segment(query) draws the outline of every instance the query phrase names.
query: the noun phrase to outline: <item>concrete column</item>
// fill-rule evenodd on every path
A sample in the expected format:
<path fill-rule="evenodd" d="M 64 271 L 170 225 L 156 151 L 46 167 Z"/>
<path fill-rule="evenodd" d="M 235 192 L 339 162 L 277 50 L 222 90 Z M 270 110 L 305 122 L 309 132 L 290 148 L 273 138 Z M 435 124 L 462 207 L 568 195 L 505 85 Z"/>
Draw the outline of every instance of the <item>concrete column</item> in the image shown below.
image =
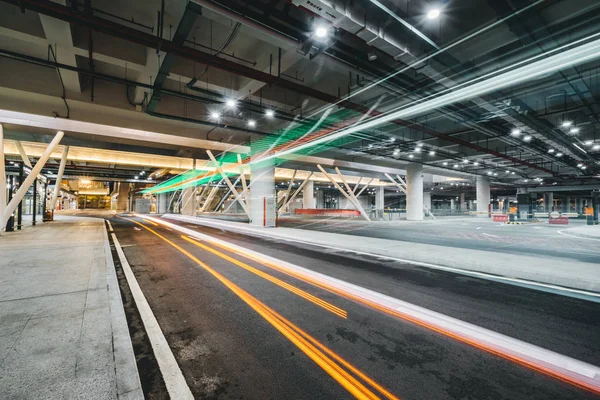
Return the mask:
<path fill-rule="evenodd" d="M 264 226 L 264 198 L 275 198 L 275 192 L 274 169 L 272 162 L 267 161 L 255 165 L 251 165 L 251 194 L 249 203 L 249 209 L 251 224 L 258 226 Z"/>
<path fill-rule="evenodd" d="M 308 180 L 310 181 L 307 181 L 303 189 L 303 208 L 308 209 L 312 209 L 316 208 L 316 205 L 314 189 L 314 183 L 312 180 Z"/>
<path fill-rule="evenodd" d="M 488 207 L 490 203 L 490 185 L 488 177 L 478 176 L 476 182 L 476 191 L 477 207 L 478 217 L 488 217 Z"/>
<path fill-rule="evenodd" d="M 423 220 L 424 215 L 423 212 L 423 189 L 422 164 L 407 164 L 407 220 Z"/>
<path fill-rule="evenodd" d="M 60 163 L 56 181 L 54 190 L 49 209 L 53 210 L 56 208 L 58 196 L 64 172 L 66 165 L 69 148 L 69 146 L 65 146 L 63 150 L 61 161 Z"/>
<path fill-rule="evenodd" d="M 383 210 L 384 208 L 384 187 L 379 185 L 376 189 L 375 208 L 378 210 Z"/>
<path fill-rule="evenodd" d="M 544 204 L 546 212 L 552 212 L 553 210 L 554 199 L 553 196 L 553 192 L 549 192 L 544 195 Z"/>
<path fill-rule="evenodd" d="M 189 188 L 183 189 L 182 196 L 181 210 L 181 214 L 184 215 L 195 216 L 196 206 L 196 187 L 191 187 Z"/>
<path fill-rule="evenodd" d="M 124 212 L 129 211 L 128 207 L 129 201 L 128 203 L 129 189 L 130 184 L 123 182 L 119 182 L 117 202 L 117 212 Z"/>
<path fill-rule="evenodd" d="M 169 194 L 167 193 L 163 193 L 156 195 L 157 205 L 156 209 L 158 214 L 164 214 L 168 212 L 168 208 Z"/>
<path fill-rule="evenodd" d="M 460 209 L 461 211 L 465 211 L 466 210 L 466 206 L 465 195 L 466 194 L 462 193 L 460 195 Z"/>
<path fill-rule="evenodd" d="M 562 201 L 562 212 L 566 213 L 570 212 L 570 198 L 569 196 L 565 196 Z"/>
<path fill-rule="evenodd" d="M 429 210 L 433 209 L 432 208 L 432 205 L 431 192 L 424 192 L 423 195 L 423 203 L 425 207 Z"/>
<path fill-rule="evenodd" d="M 455 200 L 456 199 L 452 198 L 450 200 L 450 210 L 455 210 Z"/>

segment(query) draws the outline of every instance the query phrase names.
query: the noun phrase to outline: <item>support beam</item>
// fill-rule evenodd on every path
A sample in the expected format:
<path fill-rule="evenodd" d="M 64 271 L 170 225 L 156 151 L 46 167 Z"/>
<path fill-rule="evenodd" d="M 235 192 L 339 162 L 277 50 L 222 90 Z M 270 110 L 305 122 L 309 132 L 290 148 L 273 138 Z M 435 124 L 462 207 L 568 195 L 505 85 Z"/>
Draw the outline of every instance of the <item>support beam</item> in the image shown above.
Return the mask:
<path fill-rule="evenodd" d="M 353 192 L 355 195 L 359 187 L 361 182 L 363 179 L 363 177 L 360 177 L 358 182 L 355 185 L 353 189 Z"/>
<path fill-rule="evenodd" d="M 280 212 L 291 203 L 300 192 L 310 183 L 312 187 L 312 183 L 314 182 L 310 181 L 310 180 L 313 174 L 312 170 L 308 177 L 304 180 L 300 186 L 294 193 L 290 198 L 278 211 L 279 212 Z"/>
<path fill-rule="evenodd" d="M 216 186 L 212 187 L 200 211 L 201 212 L 208 212 L 207 207 L 210 206 L 215 195 L 218 190 L 219 186 L 222 181 L 222 179 Z"/>
<path fill-rule="evenodd" d="M 358 208 L 362 216 L 368 221 L 370 221 L 369 217 L 362 208 L 358 203 L 358 205 L 354 203 L 354 201 L 332 177 L 319 165 L 317 165 L 317 166 L 320 170 L 328 179 L 348 200 Z"/>
<path fill-rule="evenodd" d="M 50 204 L 50 210 L 54 210 L 56 207 L 57 200 L 60 189 L 60 184 L 62 180 L 68 156 L 69 146 L 64 146 L 63 152 L 58 172 L 54 190 L 52 198 Z"/>
<path fill-rule="evenodd" d="M 413 163 L 407 165 L 407 188 L 406 192 L 407 196 L 407 220 L 419 221 L 424 219 L 423 206 L 423 187 L 422 164 Z"/>
<path fill-rule="evenodd" d="M 353 190 L 350 187 L 347 181 L 340 171 L 338 167 L 335 167 L 336 172 L 344 184 L 348 192 L 348 197 L 349 195 L 352 200 L 353 204 L 355 204 L 356 208 L 360 210 L 364 217 L 366 214 L 358 199 L 354 194 Z M 366 220 L 369 220 L 368 216 Z"/>
<path fill-rule="evenodd" d="M 244 210 L 246 214 L 250 217 L 249 211 L 248 207 L 245 202 L 241 197 L 237 190 L 231 182 L 229 178 L 223 170 L 219 162 L 218 163 L 211 151 L 207 149 L 207 153 L 219 172 L 231 191 L 234 195 L 236 200 Z"/>
<path fill-rule="evenodd" d="M 32 168 L 32 165 L 20 141 L 15 141 L 15 144 L 20 155 L 25 165 L 29 167 L 30 168 Z"/>
<path fill-rule="evenodd" d="M 371 178 L 359 192 L 356 196 L 357 198 L 367 189 L 374 179 L 375 178 Z"/>
<path fill-rule="evenodd" d="M 2 216 L 2 220 L 0 220 L 0 229 L 4 228 L 8 220 L 16 208 L 18 204 L 23 198 L 31 185 L 35 180 L 50 156 L 64 135 L 65 132 L 59 131 L 55 136 L 44 153 L 42 155 L 15 195 L 14 197 L 6 207 Z"/>
<path fill-rule="evenodd" d="M 386 173 L 386 177 L 401 191 L 406 195 L 407 194 L 406 185 L 402 179 L 398 176 L 396 176 L 400 179 L 401 183 L 396 182 L 390 175 Z"/>
<path fill-rule="evenodd" d="M 239 164 L 240 170 L 240 174 L 242 185 L 243 191 L 246 191 L 247 189 L 247 183 L 245 175 L 244 167 L 242 161 L 241 155 L 239 154 L 237 154 L 238 166 Z"/>
<path fill-rule="evenodd" d="M 286 204 L 288 198 L 289 198 L 291 191 L 293 187 L 295 177 L 297 173 L 297 170 L 294 170 L 287 189 L 284 195 L 281 200 L 282 205 L 283 204 Z"/>

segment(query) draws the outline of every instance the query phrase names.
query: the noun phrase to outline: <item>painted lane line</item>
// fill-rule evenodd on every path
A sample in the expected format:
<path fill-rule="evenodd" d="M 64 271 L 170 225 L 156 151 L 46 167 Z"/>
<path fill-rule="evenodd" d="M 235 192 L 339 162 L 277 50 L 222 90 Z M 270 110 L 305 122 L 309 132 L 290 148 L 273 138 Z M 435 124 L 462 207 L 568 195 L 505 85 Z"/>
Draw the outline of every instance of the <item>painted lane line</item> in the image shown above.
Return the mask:
<path fill-rule="evenodd" d="M 561 230 L 559 230 L 556 232 L 564 236 L 576 239 L 590 240 L 598 242 L 599 240 L 600 242 L 600 238 L 596 239 L 595 238 L 579 236 L 573 235 L 566 233 Z"/>
<path fill-rule="evenodd" d="M 483 279 L 535 289 L 562 295 L 585 299 L 589 301 L 593 301 L 600 302 L 600 293 L 566 287 L 558 285 L 543 283 L 520 278 L 514 278 L 451 267 L 448 267 L 436 264 L 410 260 L 357 250 L 353 250 L 328 244 L 314 242 L 295 238 L 274 236 L 251 229 L 247 229 L 237 226 L 234 228 L 228 225 L 213 221 L 201 220 L 195 219 L 196 224 L 201 224 L 215 229 L 219 229 L 224 232 L 229 231 L 233 231 L 237 233 L 241 231 L 246 231 L 245 234 L 264 238 L 268 240 L 278 240 L 286 242 L 297 243 L 334 250 L 339 252 L 343 252 L 395 261 L 401 263 L 410 264 L 464 275 L 477 277 Z M 164 218 L 192 222 L 187 217 L 168 214 L 161 217 Z M 171 224 L 163 220 L 154 220 L 160 223 L 181 227 L 176 224 Z M 497 248 L 504 248 L 513 246 L 516 244 L 509 244 L 496 247 Z"/>
<path fill-rule="evenodd" d="M 107 222 L 109 228 L 109 232 L 113 232 L 114 231 L 112 226 L 109 220 L 107 219 L 104 220 Z"/>
<path fill-rule="evenodd" d="M 482 233 L 482 235 L 495 238 L 499 238 L 499 236 L 486 233 Z"/>
<path fill-rule="evenodd" d="M 143 323 L 166 386 L 171 399 L 193 400 L 193 396 L 188 385 L 161 329 L 144 295 L 126 258 L 118 240 L 115 234 L 111 233 L 124 273 Z"/>
<path fill-rule="evenodd" d="M 220 252 L 197 241 L 197 238 L 190 239 L 191 236 L 186 236 L 182 235 L 181 237 L 185 240 L 228 261 L 273 283 L 309 301 L 345 319 L 347 318 L 347 313 L 346 311 L 327 302 L 311 294 L 277 278 L 240 261 Z"/>
<path fill-rule="evenodd" d="M 318 341 L 267 306 L 187 251 L 181 247 L 150 228 L 136 221 L 133 221 L 163 240 L 185 255 L 216 278 L 245 302 L 283 335 L 301 350 L 320 367 L 355 397 L 362 400 L 375 400 L 379 397 L 334 361 L 312 344 Z M 399 400 L 399 399 L 349 363 L 342 359 L 344 366 L 349 365 L 349 369 L 361 377 L 366 377 L 365 381 L 369 383 L 373 382 L 372 386 L 391 400 Z M 319 343 L 328 353 L 336 354 Z M 174 399 L 180 399 L 177 397 L 170 397 Z M 341 357 L 334 355 L 340 359 Z"/>
<path fill-rule="evenodd" d="M 158 223 L 162 223 L 193 237 L 210 241 L 271 262 L 295 275 L 303 276 L 307 279 L 342 296 L 348 297 L 398 317 L 493 354 L 499 356 L 594 393 L 600 394 L 600 368 L 595 366 L 513 338 L 445 315 L 341 280 L 235 245 L 163 220 L 154 219 Z"/>
<path fill-rule="evenodd" d="M 475 229 L 479 230 L 483 227 L 478 227 Z"/>

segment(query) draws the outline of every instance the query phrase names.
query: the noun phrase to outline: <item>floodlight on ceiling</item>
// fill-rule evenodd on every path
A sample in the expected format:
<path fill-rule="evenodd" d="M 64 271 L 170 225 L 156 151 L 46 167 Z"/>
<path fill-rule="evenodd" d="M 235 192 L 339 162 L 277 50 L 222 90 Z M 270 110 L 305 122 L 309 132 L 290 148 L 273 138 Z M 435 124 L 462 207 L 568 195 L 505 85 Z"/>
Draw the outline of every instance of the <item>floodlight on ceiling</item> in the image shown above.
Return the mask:
<path fill-rule="evenodd" d="M 232 108 L 236 107 L 236 101 L 233 99 L 227 99 L 226 102 L 226 106 L 230 108 Z"/>
<path fill-rule="evenodd" d="M 527 142 L 531 141 L 532 137 L 531 135 L 527 135 L 522 139 L 526 142 Z"/>
<path fill-rule="evenodd" d="M 431 150 L 429 153 L 430 156 L 433 156 L 437 153 L 433 150 Z"/>
<path fill-rule="evenodd" d="M 565 121 L 562 123 L 562 127 L 565 128 L 567 128 L 571 126 L 572 124 L 572 122 L 570 121 Z"/>
<path fill-rule="evenodd" d="M 512 135 L 515 136 L 519 135 L 522 132 L 518 129 L 513 129 L 511 132 Z"/>
<path fill-rule="evenodd" d="M 557 157 L 561 157 L 564 155 L 562 154 L 564 153 L 560 152 L 556 154 Z"/>
<path fill-rule="evenodd" d="M 432 9 L 427 13 L 427 17 L 430 19 L 437 19 L 440 15 L 440 10 L 438 9 Z"/>
<path fill-rule="evenodd" d="M 210 117 L 211 115 L 211 118 L 215 119 L 219 119 L 221 115 L 220 113 L 215 111 L 216 112 L 211 112 Z"/>
<path fill-rule="evenodd" d="M 322 27 L 317 27 L 315 31 L 315 35 L 317 38 L 322 39 L 326 38 L 329 34 L 328 28 L 320 26 Z"/>
<path fill-rule="evenodd" d="M 593 144 L 593 141 L 592 140 L 588 140 L 584 142 L 586 143 L 585 144 L 589 146 Z"/>
<path fill-rule="evenodd" d="M 453 166 L 454 168 L 458 168 L 458 164 L 454 164 Z"/>
<path fill-rule="evenodd" d="M 553 153 L 556 151 L 552 148 L 551 147 L 548 151 L 548 153 Z"/>
<path fill-rule="evenodd" d="M 580 130 L 579 128 L 575 127 L 574 127 L 570 129 L 569 132 L 569 133 L 573 134 L 577 134 Z"/>
<path fill-rule="evenodd" d="M 443 166 L 447 166 L 448 164 L 448 162 L 443 162 Z"/>
<path fill-rule="evenodd" d="M 600 150 L 600 144 L 596 144 L 591 148 L 594 150 Z"/>
<path fill-rule="evenodd" d="M 266 110 L 265 115 L 270 118 L 274 117 L 275 114 L 274 111 L 269 109 L 270 110 Z"/>
<path fill-rule="evenodd" d="M 249 120 L 248 123 L 248 127 L 254 128 L 256 126 L 256 122 L 253 120 Z"/>

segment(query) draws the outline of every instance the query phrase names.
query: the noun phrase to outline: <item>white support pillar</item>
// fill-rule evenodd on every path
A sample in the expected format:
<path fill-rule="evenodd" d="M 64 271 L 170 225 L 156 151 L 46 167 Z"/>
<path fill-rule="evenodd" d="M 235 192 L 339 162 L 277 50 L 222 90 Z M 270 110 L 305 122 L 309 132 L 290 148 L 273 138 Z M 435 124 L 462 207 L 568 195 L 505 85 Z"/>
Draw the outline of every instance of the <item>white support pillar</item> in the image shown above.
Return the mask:
<path fill-rule="evenodd" d="M 385 203 L 384 196 L 384 186 L 378 186 L 376 189 L 375 208 L 378 210 L 383 210 L 384 208 Z"/>
<path fill-rule="evenodd" d="M 58 172 L 54 190 L 50 205 L 49 210 L 55 210 L 58 196 L 60 190 L 60 186 L 66 165 L 69 148 L 69 146 L 64 146 L 63 152 Z"/>
<path fill-rule="evenodd" d="M 182 199 L 181 214 L 184 215 L 195 216 L 196 204 L 196 187 L 184 188 L 182 194 Z"/>
<path fill-rule="evenodd" d="M 157 203 L 157 205 L 156 210 L 158 214 L 163 214 L 167 213 L 168 209 L 168 204 L 169 200 L 168 197 L 168 193 L 161 193 L 156 195 Z"/>
<path fill-rule="evenodd" d="M 466 194 L 462 193 L 460 195 L 460 209 L 463 213 L 466 209 L 466 206 L 465 195 Z"/>
<path fill-rule="evenodd" d="M 15 141 L 15 144 L 20 155 L 25 165 L 29 167 L 30 168 L 32 168 L 32 165 L 20 141 Z"/>
<path fill-rule="evenodd" d="M 489 209 L 490 199 L 490 187 L 489 178 L 482 176 L 478 176 L 476 182 L 476 189 L 477 211 L 477 216 L 487 218 Z"/>
<path fill-rule="evenodd" d="M 544 195 L 545 202 L 545 211 L 549 213 L 553 211 L 554 200 L 553 193 L 554 192 L 549 192 Z"/>
<path fill-rule="evenodd" d="M 29 189 L 49 158 L 52 153 L 64 135 L 65 132 L 59 131 L 55 136 L 44 152 L 43 152 L 38 161 L 16 193 L 13 198 L 4 210 L 0 224 L 0 229 L 4 229 L 8 220 Z"/>
<path fill-rule="evenodd" d="M 432 209 L 432 205 L 431 192 L 424 192 L 423 195 L 423 203 L 425 208 L 430 211 Z"/>
<path fill-rule="evenodd" d="M 455 210 L 455 200 L 456 199 L 452 198 L 450 200 L 450 210 L 453 211 Z"/>
<path fill-rule="evenodd" d="M 303 208 L 308 209 L 313 209 L 317 206 L 315 206 L 314 183 L 312 180 L 310 180 L 306 182 L 306 183 L 303 190 Z"/>
<path fill-rule="evenodd" d="M 265 213 L 264 202 L 264 198 L 275 198 L 275 190 L 274 167 L 272 161 L 266 161 L 251 165 L 251 184 L 249 213 L 251 224 L 258 226 L 264 226 Z"/>
<path fill-rule="evenodd" d="M 0 123 L 0 219 L 2 219 L 6 205 L 6 194 L 7 190 L 6 185 L 5 159 L 4 148 L 4 142 L 3 127 Z M 4 225 L 0 225 L 0 234 L 4 228 Z"/>
<path fill-rule="evenodd" d="M 422 164 L 407 164 L 407 220 L 412 220 L 416 221 L 423 220 L 424 216 L 423 209 L 423 187 Z"/>

